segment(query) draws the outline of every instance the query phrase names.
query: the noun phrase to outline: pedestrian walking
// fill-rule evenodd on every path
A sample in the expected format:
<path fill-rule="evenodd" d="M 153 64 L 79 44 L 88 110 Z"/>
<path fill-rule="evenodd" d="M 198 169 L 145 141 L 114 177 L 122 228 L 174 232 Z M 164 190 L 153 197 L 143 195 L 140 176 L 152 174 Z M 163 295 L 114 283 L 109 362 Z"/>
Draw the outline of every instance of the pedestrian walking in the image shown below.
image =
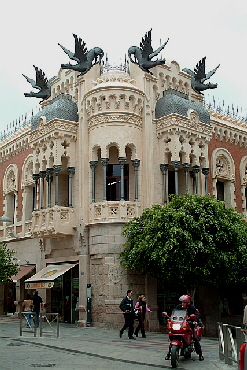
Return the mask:
<path fill-rule="evenodd" d="M 38 291 L 34 291 L 32 299 L 33 303 L 33 312 L 35 313 L 36 317 L 35 316 L 36 327 L 39 327 L 39 319 L 41 306 L 42 302 L 43 302 L 41 297 L 38 295 Z"/>
<path fill-rule="evenodd" d="M 120 338 L 121 338 L 123 333 L 126 328 L 128 328 L 128 335 L 129 339 L 137 339 L 133 336 L 134 328 L 134 306 L 132 296 L 132 290 L 127 290 L 127 294 L 126 297 L 124 297 L 120 304 L 120 308 L 123 312 L 124 317 L 125 321 L 124 325 L 120 331 Z"/>
<path fill-rule="evenodd" d="M 26 326 L 27 328 L 31 328 L 32 326 L 31 321 L 32 317 L 32 313 L 33 301 L 31 300 L 31 296 L 28 294 L 27 294 L 25 299 L 22 304 L 22 309 L 25 313 L 26 323 L 27 321 Z"/>
<path fill-rule="evenodd" d="M 137 302 L 136 301 L 135 309 L 137 309 L 139 310 L 138 319 L 138 325 L 136 329 L 135 330 L 135 336 L 138 337 L 138 333 L 140 329 L 141 331 L 143 339 L 144 338 L 146 338 L 144 323 L 145 325 L 145 318 L 146 312 L 151 312 L 150 308 L 147 306 L 146 299 L 145 295 L 140 295 Z"/>

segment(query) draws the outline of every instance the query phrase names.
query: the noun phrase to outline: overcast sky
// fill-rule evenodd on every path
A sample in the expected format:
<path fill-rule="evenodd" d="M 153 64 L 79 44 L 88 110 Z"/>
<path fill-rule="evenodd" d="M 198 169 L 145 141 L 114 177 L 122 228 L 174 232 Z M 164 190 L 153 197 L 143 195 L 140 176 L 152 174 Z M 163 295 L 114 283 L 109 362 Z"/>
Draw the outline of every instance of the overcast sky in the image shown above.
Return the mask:
<path fill-rule="evenodd" d="M 214 90 L 207 90 L 204 96 L 223 102 L 227 105 L 247 109 L 247 0 L 218 0 L 198 1 L 190 0 L 162 1 L 156 0 L 148 1 L 100 1 L 96 0 L 92 1 L 75 0 L 71 1 L 44 0 L 40 1 L 30 0 L 13 0 L 4 3 L 1 7 L 0 35 L 1 41 L 0 76 L 1 91 L 0 100 L 0 128 L 1 132 L 12 122 L 39 105 L 40 98 L 25 98 L 24 93 L 29 92 L 32 88 L 22 75 L 35 79 L 34 64 L 43 70 L 49 79 L 58 73 L 61 63 L 66 63 L 70 60 L 58 45 L 59 42 L 68 49 L 74 52 L 74 40 L 72 33 L 76 34 L 85 41 L 88 49 L 99 46 L 107 53 L 110 64 L 124 62 L 124 57 L 129 47 L 133 45 L 138 45 L 145 33 L 152 28 L 152 45 L 155 49 L 169 37 L 169 41 L 162 53 L 162 57 L 179 62 L 181 69 L 186 67 L 193 69 L 197 62 L 206 55 L 206 73 L 220 64 L 219 68 L 209 82 L 218 83 L 218 88 Z"/>

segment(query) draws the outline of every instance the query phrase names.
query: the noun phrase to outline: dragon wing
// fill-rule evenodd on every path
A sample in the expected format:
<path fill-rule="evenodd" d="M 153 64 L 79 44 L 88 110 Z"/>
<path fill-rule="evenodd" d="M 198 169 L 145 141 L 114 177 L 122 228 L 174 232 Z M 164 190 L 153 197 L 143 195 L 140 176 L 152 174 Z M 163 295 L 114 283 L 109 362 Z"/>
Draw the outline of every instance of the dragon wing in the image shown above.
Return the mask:
<path fill-rule="evenodd" d="M 36 88 L 40 90 L 40 87 L 36 85 L 36 82 L 32 79 L 23 74 L 22 74 L 26 79 L 32 86 L 34 88 Z"/>
<path fill-rule="evenodd" d="M 201 58 L 203 59 L 199 61 L 194 69 L 194 76 L 196 81 L 200 81 L 201 82 L 206 78 L 205 69 L 205 61 L 206 57 L 203 57 L 205 58 Z"/>
<path fill-rule="evenodd" d="M 75 52 L 74 56 L 76 57 L 79 62 L 83 62 L 87 60 L 87 48 L 85 42 L 83 42 L 81 38 L 78 39 L 77 35 L 73 34 L 73 35 L 75 39 Z"/>
<path fill-rule="evenodd" d="M 153 49 L 151 45 L 151 33 L 152 29 L 146 33 L 144 37 L 143 39 L 142 37 L 142 42 L 140 44 L 140 48 L 142 53 L 142 57 L 147 60 L 150 59 L 149 55 L 153 53 Z"/>
<path fill-rule="evenodd" d="M 193 77 L 194 77 L 194 73 L 191 69 L 187 68 L 183 68 L 182 71 L 186 72 L 188 74 Z"/>
<path fill-rule="evenodd" d="M 80 62 L 80 60 L 74 56 L 76 55 L 70 51 L 63 46 L 59 43 L 58 44 L 69 57 L 69 58 L 78 62 Z"/>
<path fill-rule="evenodd" d="M 36 66 L 32 66 L 35 68 L 36 72 L 36 85 L 40 90 L 44 90 L 48 88 L 48 81 L 43 71 L 37 67 Z"/>
<path fill-rule="evenodd" d="M 205 79 L 201 82 L 203 82 L 208 79 L 215 73 L 218 68 L 219 68 L 220 64 L 218 66 L 209 72 L 207 73 Z"/>

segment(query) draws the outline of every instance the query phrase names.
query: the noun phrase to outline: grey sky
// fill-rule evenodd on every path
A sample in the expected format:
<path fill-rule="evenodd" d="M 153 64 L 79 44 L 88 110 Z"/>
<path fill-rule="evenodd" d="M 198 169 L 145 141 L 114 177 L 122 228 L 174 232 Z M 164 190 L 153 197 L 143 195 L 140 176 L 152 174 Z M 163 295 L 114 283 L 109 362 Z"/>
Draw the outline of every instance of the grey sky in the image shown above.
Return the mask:
<path fill-rule="evenodd" d="M 0 111 L 0 131 L 4 130 L 9 124 L 39 105 L 39 98 L 24 98 L 24 92 L 29 92 L 32 88 L 22 75 L 35 79 L 34 64 L 43 70 L 48 78 L 57 75 L 61 63 L 67 63 L 69 59 L 59 46 L 58 42 L 70 50 L 74 51 L 74 40 L 72 33 L 76 34 L 85 41 L 88 49 L 97 46 L 101 47 L 108 56 L 110 64 L 120 64 L 130 46 L 139 44 L 145 33 L 152 27 L 152 46 L 156 48 L 169 37 L 169 41 L 162 53 L 162 57 L 179 62 L 181 69 L 186 67 L 193 69 L 197 62 L 206 55 L 206 70 L 209 71 L 220 64 L 219 68 L 214 76 L 209 81 L 213 83 L 218 83 L 218 88 L 214 90 L 207 90 L 205 94 L 207 99 L 215 97 L 216 102 L 224 100 L 226 105 L 247 109 L 247 91 L 246 87 L 247 75 L 246 51 L 247 45 L 247 2 L 243 0 L 218 0 L 203 2 L 191 0 L 184 1 L 178 0 L 173 2 L 155 0 L 148 2 L 131 1 L 119 2 L 111 0 L 104 2 L 96 0 L 87 2 L 75 0 L 71 1 L 44 0 L 39 2 L 31 0 L 15 1 L 6 2 L 2 7 L 0 28 L 1 48 L 0 77 L 1 88 Z"/>

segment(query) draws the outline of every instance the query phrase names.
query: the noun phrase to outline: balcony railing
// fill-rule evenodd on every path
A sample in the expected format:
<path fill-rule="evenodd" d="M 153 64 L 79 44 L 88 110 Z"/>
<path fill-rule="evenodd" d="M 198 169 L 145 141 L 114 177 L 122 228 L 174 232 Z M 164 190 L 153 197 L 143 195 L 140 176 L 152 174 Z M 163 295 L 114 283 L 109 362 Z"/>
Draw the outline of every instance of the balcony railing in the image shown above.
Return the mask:
<path fill-rule="evenodd" d="M 74 235 L 76 226 L 75 213 L 74 209 L 66 207 L 54 206 L 54 207 L 32 212 L 32 226 L 31 230 L 33 237 L 38 237 L 47 238 L 70 235 Z"/>
<path fill-rule="evenodd" d="M 90 206 L 90 223 L 104 222 L 125 221 L 129 221 L 135 217 L 138 217 L 140 214 L 140 202 L 120 201 L 107 201 L 105 202 L 92 203 Z"/>

